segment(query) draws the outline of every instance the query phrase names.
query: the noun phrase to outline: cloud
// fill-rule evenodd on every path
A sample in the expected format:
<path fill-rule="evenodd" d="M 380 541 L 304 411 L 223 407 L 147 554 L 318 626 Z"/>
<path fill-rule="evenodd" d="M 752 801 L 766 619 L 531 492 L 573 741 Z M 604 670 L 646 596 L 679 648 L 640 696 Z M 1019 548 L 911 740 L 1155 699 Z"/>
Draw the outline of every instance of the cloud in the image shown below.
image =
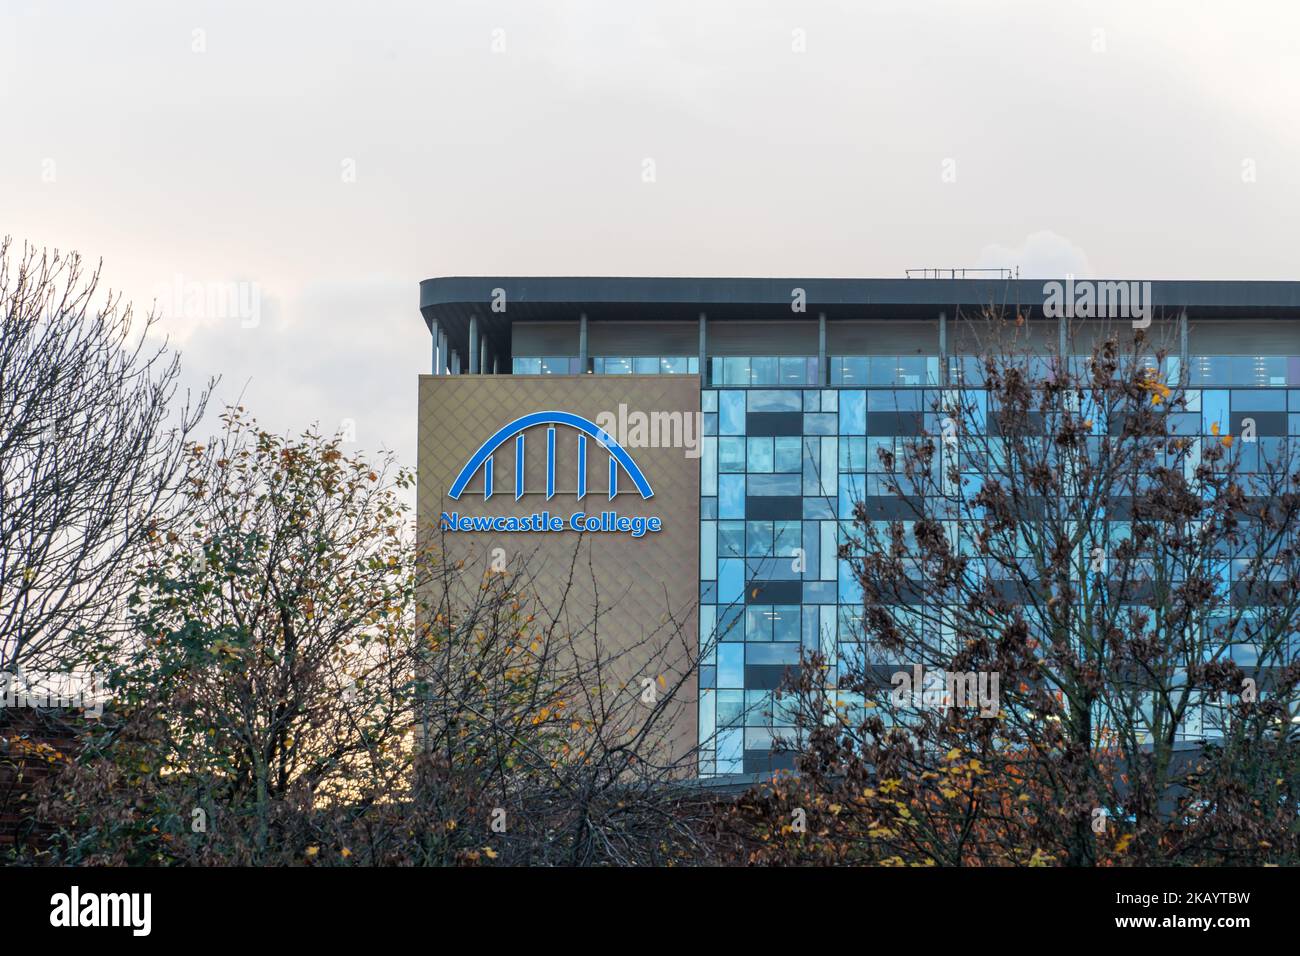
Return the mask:
<path fill-rule="evenodd" d="M 1048 230 L 1033 232 L 1019 245 L 1011 247 L 994 244 L 984 246 L 978 257 L 979 268 L 1003 268 L 1018 269 L 1020 278 L 1058 278 L 1070 274 L 1080 278 L 1092 278 L 1092 270 L 1086 253 L 1070 239 Z"/>
<path fill-rule="evenodd" d="M 419 280 L 437 275 L 639 275 L 896 276 L 920 266 L 1019 267 L 1023 277 L 1272 279 L 1295 275 L 1298 256 L 1282 211 L 1300 207 L 1300 125 L 1288 122 L 1300 84 L 1300 5 L 1273 4 L 1264 18 L 1225 4 L 1183 9 L 1100 0 L 1084 15 L 1069 6 L 1008 0 L 805 4 L 792 0 L 669 0 L 628 10 L 604 0 L 355 3 L 138 0 L 128 17 L 109 4 L 16 2 L 0 4 L 0 105 L 9 135 L 0 162 L 0 211 L 15 237 L 105 258 L 105 280 L 144 308 L 153 296 L 183 313 L 170 325 L 192 385 L 220 372 L 219 399 L 242 397 L 267 426 L 283 432 L 355 422 L 357 449 L 392 448 L 406 464 L 414 461 L 416 375 L 429 367 L 429 340 L 417 311 Z M 240 321 L 257 289 L 258 321 Z M 644 159 L 656 161 L 656 182 L 642 180 Z M 187 282 L 215 283 L 191 301 Z M 210 298 L 231 281 L 235 296 Z"/>
<path fill-rule="evenodd" d="M 181 346 L 185 383 L 198 388 L 209 375 L 221 375 L 205 432 L 218 428 L 217 414 L 222 406 L 239 401 L 269 430 L 295 434 L 314 424 L 326 433 L 345 431 L 356 436 L 349 448 L 371 454 L 390 449 L 405 466 L 414 466 L 415 456 L 417 375 L 429 371 L 429 337 L 417 310 L 417 283 L 385 277 L 310 282 L 291 296 L 264 301 L 260 322 L 251 328 L 237 320 L 204 323 L 194 329 Z"/>

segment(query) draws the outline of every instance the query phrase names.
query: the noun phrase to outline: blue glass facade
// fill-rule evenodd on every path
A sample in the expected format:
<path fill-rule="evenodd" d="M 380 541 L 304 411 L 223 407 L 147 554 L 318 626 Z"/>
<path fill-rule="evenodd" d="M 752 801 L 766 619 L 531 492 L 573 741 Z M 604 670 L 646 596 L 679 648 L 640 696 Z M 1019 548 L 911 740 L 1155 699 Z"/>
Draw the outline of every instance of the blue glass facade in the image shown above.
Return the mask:
<path fill-rule="evenodd" d="M 949 357 L 946 385 L 942 385 L 938 355 L 876 356 L 827 356 L 826 384 L 820 384 L 817 356 L 727 356 L 708 359 L 701 396 L 699 629 L 704 655 L 700 672 L 699 727 L 702 775 L 764 772 L 788 764 L 789 755 L 773 754 L 774 741 L 793 736 L 794 720 L 773 693 L 804 650 L 818 650 L 831 665 L 830 676 L 863 653 L 860 635 L 861 593 L 838 549 L 852 532 L 853 505 L 862 499 L 890 500 L 879 452 L 887 449 L 901 462 L 904 442 L 921 431 L 940 432 L 936 409 L 945 389 L 960 389 L 974 419 L 965 425 L 982 434 L 988 416 L 978 358 Z M 1238 445 L 1243 472 L 1279 455 L 1288 436 L 1300 436 L 1300 355 L 1195 355 L 1167 358 L 1159 374 L 1172 384 L 1186 377 L 1187 407 L 1171 414 L 1171 429 L 1214 442 L 1220 434 L 1239 434 L 1249 418 L 1258 440 Z M 594 374 L 694 374 L 700 366 L 696 357 L 594 357 L 586 370 Z M 581 372 L 577 357 L 514 358 L 515 374 L 575 374 Z M 1194 709 L 1182 732 L 1191 739 L 1213 734 L 1216 704 Z M 1231 658 L 1244 667 L 1256 663 L 1251 645 L 1232 646 Z M 1107 531 L 1112 542 L 1125 536 L 1125 522 L 1111 520 Z M 1230 582 L 1238 569 L 1229 561 L 1224 569 Z M 963 479 L 976 486 L 980 477 L 974 470 Z M 1098 419 L 1093 426 L 1099 436 L 1107 425 Z M 1031 373 L 1048 374 L 1047 360 Z M 1184 465 L 1194 470 L 1195 454 Z"/>
<path fill-rule="evenodd" d="M 938 435 L 939 357 L 829 357 L 829 388 L 774 388 L 770 376 L 747 387 L 732 384 L 715 358 L 711 383 L 702 393 L 704 438 L 701 462 L 700 639 L 707 651 L 700 677 L 701 774 L 761 773 L 786 764 L 788 756 L 771 753 L 774 740 L 793 738 L 793 718 L 772 695 L 788 667 L 799 663 L 801 650 L 819 650 L 831 666 L 830 676 L 863 653 L 860 636 L 861 593 L 838 549 L 852 531 L 853 506 L 861 499 L 890 500 L 879 452 L 884 448 L 903 461 L 903 443 L 923 429 Z M 1212 442 L 1221 434 L 1241 434 L 1244 419 L 1252 419 L 1258 441 L 1238 445 L 1243 472 L 1280 453 L 1288 435 L 1300 435 L 1300 358 L 1280 356 L 1192 356 L 1188 364 L 1188 408 L 1172 413 L 1171 429 Z M 974 419 L 966 424 L 982 434 L 988 416 L 976 360 L 951 358 L 948 381 L 960 389 Z M 1194 709 L 1182 732 L 1190 739 L 1213 734 L 1215 704 Z M 1245 644 L 1231 648 L 1233 660 L 1246 667 L 1255 663 L 1253 649 Z M 1183 363 L 1171 356 L 1160 373 L 1173 383 L 1180 379 Z M 1110 521 L 1108 532 L 1114 541 L 1125 535 L 1125 522 Z M 1102 435 L 1107 425 L 1098 420 L 1093 427 Z"/>
<path fill-rule="evenodd" d="M 782 764 L 772 753 L 774 741 L 793 734 L 793 717 L 772 693 L 805 650 L 818 650 L 835 665 L 854 652 L 862 596 L 838 550 L 850 528 L 853 504 L 866 495 L 882 494 L 877 447 L 923 428 L 939 377 L 939 356 L 829 357 L 829 387 L 780 388 L 797 370 L 809 370 L 799 385 L 816 382 L 817 359 L 794 358 L 784 369 L 764 359 L 712 359 L 710 386 L 702 391 L 703 431 L 701 463 L 700 636 L 705 652 L 700 681 L 701 775 L 763 771 Z"/>

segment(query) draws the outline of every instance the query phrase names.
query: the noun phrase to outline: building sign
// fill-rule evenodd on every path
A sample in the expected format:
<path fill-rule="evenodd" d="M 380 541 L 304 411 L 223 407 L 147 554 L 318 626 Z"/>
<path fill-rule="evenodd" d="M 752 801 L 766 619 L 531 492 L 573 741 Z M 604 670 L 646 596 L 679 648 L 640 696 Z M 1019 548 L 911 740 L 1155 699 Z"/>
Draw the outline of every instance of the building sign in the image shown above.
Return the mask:
<path fill-rule="evenodd" d="M 564 411 L 541 411 L 517 418 L 489 437 L 461 468 L 448 492 L 449 499 L 460 500 L 472 479 L 481 473 L 484 502 L 497 493 L 494 480 L 494 456 L 514 452 L 514 500 L 519 501 L 526 492 L 525 457 L 527 436 L 531 429 L 535 440 L 546 441 L 545 498 L 548 502 L 556 496 L 556 455 L 557 427 L 577 431 L 577 478 L 576 499 L 582 501 L 588 494 L 588 456 L 591 442 L 608 454 L 607 500 L 613 501 L 619 493 L 623 477 L 644 500 L 655 494 L 647 478 L 632 457 L 609 433 L 586 418 Z M 662 519 L 656 515 L 620 515 L 616 510 L 556 512 L 548 509 L 521 515 L 490 515 L 443 511 L 440 519 L 443 532 L 579 532 L 625 534 L 638 539 L 662 529 Z"/>

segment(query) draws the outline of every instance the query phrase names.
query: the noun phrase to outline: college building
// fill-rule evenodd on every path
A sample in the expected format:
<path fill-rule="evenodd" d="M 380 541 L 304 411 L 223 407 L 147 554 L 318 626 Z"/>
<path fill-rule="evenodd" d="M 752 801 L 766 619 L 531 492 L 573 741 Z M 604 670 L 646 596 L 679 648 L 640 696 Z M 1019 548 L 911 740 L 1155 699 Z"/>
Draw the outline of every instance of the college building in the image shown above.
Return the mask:
<path fill-rule="evenodd" d="M 1091 352 L 1089 317 L 1116 313 L 1171 344 L 1165 373 L 1187 384 L 1189 428 L 1208 435 L 1251 418 L 1262 443 L 1300 432 L 1300 283 L 1215 281 L 1089 282 L 1001 278 L 814 279 L 453 277 L 428 279 L 420 284 L 420 310 L 432 337 L 432 371 L 419 380 L 418 521 L 471 561 L 526 560 L 538 600 L 552 608 L 562 597 L 567 617 L 605 647 L 640 650 L 685 633 L 704 651 L 676 734 L 698 748 L 700 776 L 762 773 L 791 764 L 773 745 L 791 726 L 773 692 L 805 648 L 819 648 L 832 665 L 853 652 L 861 611 L 861 593 L 838 551 L 859 500 L 883 520 L 904 516 L 884 487 L 877 451 L 924 430 L 934 434 L 938 389 L 977 385 L 977 349 L 961 320 L 992 304 L 1022 314 L 1034 335 L 1072 355 Z"/>

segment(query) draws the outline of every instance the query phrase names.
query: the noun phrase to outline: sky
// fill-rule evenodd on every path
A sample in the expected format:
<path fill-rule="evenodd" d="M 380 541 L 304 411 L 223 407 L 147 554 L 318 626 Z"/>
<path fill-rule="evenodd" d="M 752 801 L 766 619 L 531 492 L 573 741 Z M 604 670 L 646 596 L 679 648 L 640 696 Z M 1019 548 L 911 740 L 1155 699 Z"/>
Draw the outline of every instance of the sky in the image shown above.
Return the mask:
<path fill-rule="evenodd" d="M 188 384 L 221 375 L 215 405 L 239 399 L 270 429 L 342 429 L 355 450 L 414 464 L 417 378 L 430 364 L 429 336 L 418 313 L 418 281 L 446 275 L 618 275 L 902 277 L 909 267 L 1011 267 L 1028 277 L 1295 279 L 1300 271 L 1300 5 L 1291 0 L 1069 3 L 782 0 L 449 0 L 386 2 L 0 0 L 0 234 L 103 261 L 104 277 L 181 350 Z"/>

